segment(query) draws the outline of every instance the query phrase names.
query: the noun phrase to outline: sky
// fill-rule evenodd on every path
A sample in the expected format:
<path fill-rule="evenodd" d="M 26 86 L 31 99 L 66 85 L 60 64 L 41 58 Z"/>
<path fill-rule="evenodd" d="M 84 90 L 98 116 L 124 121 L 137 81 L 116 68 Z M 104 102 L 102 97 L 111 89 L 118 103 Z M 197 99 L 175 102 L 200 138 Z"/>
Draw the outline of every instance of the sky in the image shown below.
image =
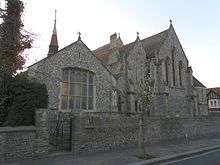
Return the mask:
<path fill-rule="evenodd" d="M 55 0 L 23 0 L 25 7 L 23 18 L 25 29 L 33 33 L 34 43 L 32 49 L 25 52 L 27 57 L 26 67 L 47 56 L 49 44 L 53 28 L 54 18 L 54 11 L 57 10 L 57 27 L 59 47 L 60 49 L 68 45 L 77 40 L 79 30 L 82 34 L 82 41 L 92 50 L 109 42 L 109 36 L 116 32 L 120 34 L 124 44 L 132 42 L 136 39 L 136 32 L 140 32 L 140 38 L 143 39 L 167 29 L 169 26 L 169 20 L 173 19 L 173 25 L 189 61 L 189 65 L 192 66 L 194 76 L 198 78 L 202 83 L 208 87 L 220 87 L 220 74 L 218 77 L 218 72 L 220 69 L 220 23 L 219 19 L 220 13 L 220 1 L 216 0 L 128 0 Z"/>

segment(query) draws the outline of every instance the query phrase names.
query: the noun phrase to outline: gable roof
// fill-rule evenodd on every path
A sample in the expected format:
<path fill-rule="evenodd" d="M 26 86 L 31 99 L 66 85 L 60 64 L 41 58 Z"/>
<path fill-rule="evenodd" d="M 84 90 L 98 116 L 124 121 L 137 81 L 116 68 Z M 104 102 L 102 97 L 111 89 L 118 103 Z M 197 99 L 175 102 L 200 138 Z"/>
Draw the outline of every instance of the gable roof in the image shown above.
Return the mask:
<path fill-rule="evenodd" d="M 32 63 L 29 67 L 28 65 L 28 68 L 36 64 L 48 59 L 49 58 L 50 58 L 55 55 L 64 50 L 76 44 L 78 42 L 76 41 L 72 43 L 65 47 L 61 49 L 56 53 L 55 54 L 50 56 L 46 56 L 46 57 L 38 61 L 33 64 Z"/>
<path fill-rule="evenodd" d="M 48 59 L 52 57 L 53 56 L 59 55 L 58 54 L 58 53 L 69 48 L 73 46 L 79 42 L 81 42 L 91 53 L 100 63 L 110 74 L 111 75 L 115 78 L 114 76 L 109 70 L 102 62 L 99 58 L 96 57 L 96 56 L 88 47 L 82 40 L 78 40 L 69 45 L 61 49 L 56 53 L 54 55 L 48 56 L 41 60 L 27 67 L 29 68 L 34 65 L 38 63 Z"/>
<path fill-rule="evenodd" d="M 201 87 L 206 88 L 198 79 L 193 76 L 193 86 L 196 87 Z"/>
<path fill-rule="evenodd" d="M 212 91 L 215 93 L 220 96 L 220 87 L 215 87 L 217 88 L 209 88 L 209 93 Z"/>
<path fill-rule="evenodd" d="M 104 53 L 109 50 L 110 50 L 110 44 L 105 44 L 107 45 L 104 45 L 92 51 L 96 54 L 99 55 Z"/>
<path fill-rule="evenodd" d="M 168 31 L 169 29 L 166 30 L 161 32 L 157 34 L 142 40 L 141 41 L 143 45 L 143 46 L 145 49 L 145 51 L 149 51 L 153 50 L 157 49 L 156 50 L 160 49 L 168 35 Z"/>
<path fill-rule="evenodd" d="M 163 44 L 168 35 L 169 28 L 159 33 L 144 39 L 140 40 L 146 52 L 150 54 L 151 53 L 155 50 L 159 50 Z M 111 49 L 110 44 L 107 44 L 98 48 L 93 51 L 96 56 L 101 59 L 106 59 L 117 49 Z M 131 51 L 134 47 L 136 41 L 129 43 L 119 48 L 116 48 L 121 52 L 123 52 L 127 53 Z"/>

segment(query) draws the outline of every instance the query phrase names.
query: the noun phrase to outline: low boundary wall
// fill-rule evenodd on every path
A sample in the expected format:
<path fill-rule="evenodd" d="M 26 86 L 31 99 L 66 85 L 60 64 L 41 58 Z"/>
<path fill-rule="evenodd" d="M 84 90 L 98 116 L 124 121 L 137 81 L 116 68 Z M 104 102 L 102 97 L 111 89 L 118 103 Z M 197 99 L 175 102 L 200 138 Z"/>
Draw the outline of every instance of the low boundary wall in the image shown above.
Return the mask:
<path fill-rule="evenodd" d="M 54 111 L 49 112 L 50 119 L 47 120 L 56 119 L 59 113 L 63 120 L 69 120 L 71 116 L 73 122 L 72 131 L 72 151 L 76 154 L 84 152 L 92 152 L 108 150 L 112 149 L 125 148 L 133 146 L 137 146 L 138 140 L 139 126 L 139 122 L 140 114 L 131 114 L 105 113 L 65 113 Z M 207 136 L 220 135 L 220 117 L 206 117 L 184 118 L 178 117 L 174 118 L 170 118 L 148 117 L 144 116 L 144 131 L 145 143 L 153 143 L 157 142 L 162 141 L 185 138 L 186 133 L 189 138 L 199 138 Z"/>
<path fill-rule="evenodd" d="M 37 157 L 48 154 L 49 144 L 48 134 L 47 117 L 47 110 L 43 109 L 40 109 L 36 111 L 36 122 L 35 126 L 10 127 L 0 127 L 0 164 L 6 161 L 8 161 L 24 159 L 30 158 Z"/>

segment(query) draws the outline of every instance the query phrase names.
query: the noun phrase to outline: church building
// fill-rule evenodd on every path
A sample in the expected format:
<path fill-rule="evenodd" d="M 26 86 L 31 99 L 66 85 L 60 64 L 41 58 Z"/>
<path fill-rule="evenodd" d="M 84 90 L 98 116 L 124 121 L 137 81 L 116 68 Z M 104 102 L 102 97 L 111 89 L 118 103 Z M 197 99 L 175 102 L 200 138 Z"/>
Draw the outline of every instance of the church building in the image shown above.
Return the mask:
<path fill-rule="evenodd" d="M 47 57 L 37 62 L 29 67 L 28 72 L 29 77 L 36 81 L 46 84 L 50 101 L 47 108 L 60 111 L 87 112 L 100 112 L 139 113 L 140 109 L 137 92 L 140 81 L 144 79 L 145 73 L 149 73 L 150 77 L 150 82 L 152 93 L 152 102 L 148 113 L 151 116 L 190 116 L 207 115 L 208 112 L 206 94 L 206 87 L 202 84 L 193 76 L 193 72 L 173 26 L 171 21 L 169 28 L 155 35 L 141 40 L 137 32 L 137 37 L 134 42 L 125 45 L 119 35 L 115 33 L 110 36 L 110 42 L 92 51 L 85 45 L 81 38 L 80 33 L 77 41 L 59 50 L 56 27 L 56 19 Z"/>

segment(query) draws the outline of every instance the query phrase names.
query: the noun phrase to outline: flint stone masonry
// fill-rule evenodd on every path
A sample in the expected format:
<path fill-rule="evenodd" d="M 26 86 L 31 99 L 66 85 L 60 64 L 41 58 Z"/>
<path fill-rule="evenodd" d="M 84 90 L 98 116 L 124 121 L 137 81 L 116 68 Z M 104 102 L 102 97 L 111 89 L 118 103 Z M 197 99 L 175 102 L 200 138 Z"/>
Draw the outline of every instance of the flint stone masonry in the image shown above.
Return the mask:
<path fill-rule="evenodd" d="M 107 150 L 137 146 L 138 138 L 139 122 L 139 118 L 140 114 L 129 114 L 107 113 L 82 113 L 66 113 L 62 115 L 62 112 L 59 112 L 62 117 L 62 120 L 69 120 L 71 116 L 73 121 L 72 134 L 72 153 L 77 154 L 87 152 L 92 152 L 103 151 Z M 220 128 L 218 127 L 220 124 L 220 117 L 194 117 L 188 118 L 178 117 L 172 118 L 152 117 L 148 117 L 144 116 L 144 131 L 145 141 L 147 144 L 161 141 L 165 140 L 180 139 L 184 139 L 186 132 L 189 138 L 196 138 L 215 135 L 220 135 Z M 54 111 L 50 111 L 50 120 L 56 120 L 58 113 Z"/>
<path fill-rule="evenodd" d="M 94 73 L 94 94 L 93 98 L 94 104 L 93 111 L 100 112 L 119 111 L 125 113 L 134 113 L 139 111 L 138 100 L 137 94 L 140 81 L 148 71 L 150 73 L 151 89 L 154 96 L 151 106 L 151 116 L 173 116 L 190 117 L 194 116 L 207 115 L 207 103 L 203 103 L 199 102 L 202 93 L 195 89 L 198 85 L 194 84 L 193 69 L 189 66 L 189 62 L 172 24 L 170 24 L 169 28 L 162 32 L 147 38 L 141 40 L 138 35 L 134 42 L 124 45 L 120 37 L 115 34 L 111 35 L 110 39 L 110 43 L 98 48 L 92 52 L 82 41 L 81 38 L 77 41 L 65 47 L 54 54 L 41 60 L 30 66 L 27 72 L 30 78 L 46 85 L 48 90 L 49 102 L 48 108 L 53 109 L 61 109 L 62 91 L 61 92 L 62 73 L 62 69 L 67 68 L 78 68 L 90 71 Z M 75 111 L 79 108 L 72 108 L 67 111 Z M 113 93 L 117 93 L 117 97 L 113 97 Z M 196 84 L 203 85 L 200 82 Z"/>
<path fill-rule="evenodd" d="M 53 56 L 48 57 L 29 67 L 28 73 L 30 77 L 35 79 L 41 83 L 44 83 L 47 87 L 49 99 L 49 103 L 48 107 L 52 109 L 59 109 L 60 99 L 59 100 L 60 94 L 60 87 L 62 80 L 62 69 L 70 67 L 71 68 L 78 68 L 88 70 L 94 73 L 95 88 L 95 92 L 94 96 L 95 98 L 93 111 L 109 111 L 113 110 L 111 103 L 111 96 L 113 87 L 113 83 L 115 80 L 111 73 L 107 70 L 95 56 L 87 47 L 82 41 L 78 41 L 61 50 Z"/>
<path fill-rule="evenodd" d="M 27 126 L 25 127 L 4 127 L 0 128 L 0 136 L 1 140 L 0 151 L 1 159 L 6 161 L 9 160 L 15 160 L 19 159 L 32 158 L 34 155 L 34 148 L 35 138 L 36 128 L 32 126 Z"/>
<path fill-rule="evenodd" d="M 44 156 L 48 154 L 49 144 L 49 139 L 47 123 L 47 111 L 40 109 L 36 111 L 36 125 L 34 126 L 12 127 L 0 127 L 0 164 L 5 161 L 17 160 L 31 158 L 35 157 Z"/>

